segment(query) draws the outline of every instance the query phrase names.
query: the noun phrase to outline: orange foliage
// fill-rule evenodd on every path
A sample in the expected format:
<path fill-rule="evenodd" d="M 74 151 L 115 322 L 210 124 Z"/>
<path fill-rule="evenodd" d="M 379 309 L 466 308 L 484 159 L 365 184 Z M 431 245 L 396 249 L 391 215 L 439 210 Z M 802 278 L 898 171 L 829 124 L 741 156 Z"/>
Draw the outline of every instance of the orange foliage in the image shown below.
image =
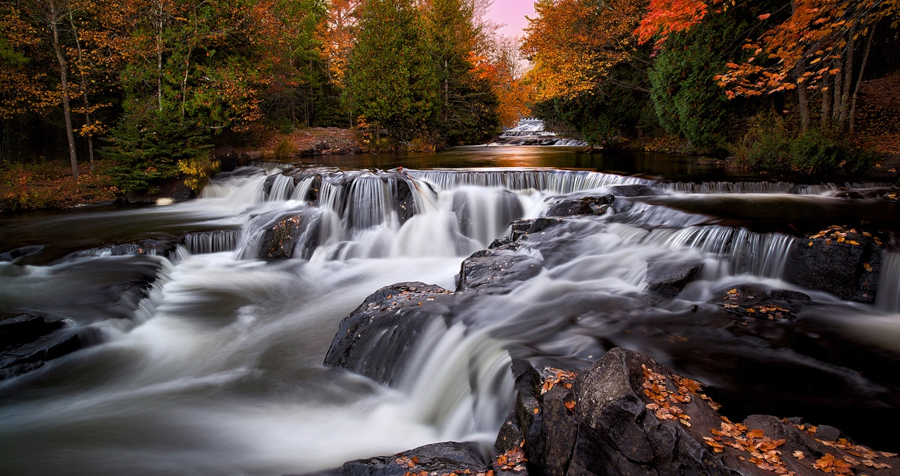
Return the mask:
<path fill-rule="evenodd" d="M 615 65 L 631 60 L 637 45 L 632 36 L 646 4 L 646 0 L 613 0 L 600 6 L 595 2 L 584 0 L 541 0 L 535 3 L 536 18 L 529 18 L 529 24 L 525 30 L 523 52 L 531 59 L 533 66 L 530 75 L 537 87 L 537 99 L 544 100 L 558 97 L 571 98 L 591 91 Z"/>

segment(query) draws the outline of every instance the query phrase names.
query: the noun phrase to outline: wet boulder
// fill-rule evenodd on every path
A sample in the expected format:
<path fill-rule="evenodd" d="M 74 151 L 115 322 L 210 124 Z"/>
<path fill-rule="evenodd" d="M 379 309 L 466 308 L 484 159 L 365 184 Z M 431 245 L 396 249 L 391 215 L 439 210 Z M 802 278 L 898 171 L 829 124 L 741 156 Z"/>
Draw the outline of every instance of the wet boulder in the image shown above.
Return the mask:
<path fill-rule="evenodd" d="M 792 320 L 796 318 L 796 313 L 812 300 L 809 296 L 799 292 L 783 290 L 770 290 L 757 285 L 750 285 L 746 284 L 718 290 L 713 293 L 717 298 L 712 301 L 730 313 L 741 317 L 779 321 L 784 320 Z"/>
<path fill-rule="evenodd" d="M 0 318 L 0 380 L 8 379 L 40 368 L 47 362 L 99 342 L 102 338 L 98 332 L 90 328 L 75 329 L 67 326 L 65 322 L 49 320 L 43 317 L 29 314 L 20 314 Z"/>
<path fill-rule="evenodd" d="M 14 262 L 18 259 L 36 255 L 44 250 L 45 246 L 33 245 L 18 248 L 1 253 L 0 254 L 0 262 Z"/>
<path fill-rule="evenodd" d="M 319 229 L 321 222 L 321 212 L 317 209 L 310 208 L 295 214 L 279 217 L 263 227 L 259 251 L 257 258 L 267 260 L 289 259 L 297 257 L 307 260 L 318 245 Z"/>
<path fill-rule="evenodd" d="M 158 256 L 173 260 L 177 254 L 177 249 L 180 241 L 176 236 L 165 234 L 161 234 L 156 238 L 152 238 L 126 243 L 120 243 L 112 244 L 102 247 L 79 251 L 70 255 L 77 257 L 100 256 Z"/>
<path fill-rule="evenodd" d="M 597 215 L 602 215 L 606 213 L 615 200 L 614 195 L 607 195 L 603 196 L 589 196 L 578 198 L 568 198 L 552 203 L 548 208 L 545 215 L 550 217 L 557 216 L 561 217 L 568 216 Z"/>
<path fill-rule="evenodd" d="M 446 326 L 450 313 L 449 307 L 457 298 L 455 294 L 444 288 L 419 282 L 406 282 L 384 287 L 367 297 L 362 304 L 342 320 L 324 361 L 326 366 L 339 367 L 366 376 L 381 383 L 396 384 L 401 377 L 402 363 L 408 361 L 412 352 L 429 326 L 436 325 Z"/>
<path fill-rule="evenodd" d="M 636 475 L 640 474 L 729 475 L 752 475 L 791 474 L 802 476 L 820 475 L 824 472 L 854 474 L 893 474 L 900 461 L 896 454 L 875 451 L 852 442 L 833 427 L 811 425 L 798 419 L 758 415 L 750 416 L 741 423 L 733 423 L 718 412 L 719 406 L 702 392 L 702 384 L 679 375 L 641 354 L 615 347 L 591 367 L 577 375 L 558 369 L 519 371 L 530 383 L 516 386 L 518 393 L 516 416 L 518 425 L 524 429 L 524 446 L 530 474 L 563 475 Z"/>
<path fill-rule="evenodd" d="M 657 189 L 647 185 L 639 184 L 631 184 L 627 185 L 615 185 L 608 188 L 608 193 L 615 197 L 628 197 L 651 196 L 659 195 L 662 193 Z"/>
<path fill-rule="evenodd" d="M 553 217 L 542 217 L 534 219 L 527 219 L 517 220 L 510 223 L 510 241 L 515 242 L 529 235 L 539 235 L 544 233 L 548 229 L 561 224 L 565 221 L 563 218 Z"/>
<path fill-rule="evenodd" d="M 869 233 L 838 226 L 833 226 L 805 239 L 798 239 L 789 254 L 784 274 L 784 280 L 811 289 L 825 291 L 845 300 L 851 300 L 866 303 L 873 303 L 878 289 L 878 280 L 884 248 L 884 244 L 880 238 Z"/>
<path fill-rule="evenodd" d="M 443 442 L 423 446 L 390 456 L 383 456 L 368 458 L 347 462 L 340 468 L 316 473 L 307 476 L 379 476 L 429 475 L 450 475 L 465 474 L 473 476 L 486 476 L 490 470 L 490 466 L 481 456 L 476 445 L 471 443 Z"/>
<path fill-rule="evenodd" d="M 502 294 L 510 291 L 515 283 L 527 280 L 539 274 L 543 268 L 542 262 L 528 254 L 504 249 L 489 249 L 478 251 L 463 261 L 457 280 L 457 292 L 471 290 L 491 294 Z"/>
<path fill-rule="evenodd" d="M 649 291 L 672 297 L 677 296 L 688 284 L 694 280 L 701 270 L 703 262 L 697 261 L 689 262 L 649 262 L 646 277 L 646 281 Z"/>

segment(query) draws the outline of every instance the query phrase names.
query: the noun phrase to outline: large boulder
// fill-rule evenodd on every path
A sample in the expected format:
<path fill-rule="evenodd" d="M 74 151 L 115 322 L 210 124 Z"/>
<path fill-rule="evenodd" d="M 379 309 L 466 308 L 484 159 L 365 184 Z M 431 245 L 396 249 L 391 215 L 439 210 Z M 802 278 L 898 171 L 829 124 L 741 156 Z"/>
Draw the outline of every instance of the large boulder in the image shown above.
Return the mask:
<path fill-rule="evenodd" d="M 85 347 L 98 343 L 101 339 L 100 333 L 90 328 L 70 328 L 65 322 L 49 320 L 43 317 L 29 314 L 20 314 L 0 318 L 0 380 L 8 379 L 37 369 L 44 366 L 46 362 L 63 356 Z"/>
<path fill-rule="evenodd" d="M 280 217 L 265 226 L 262 235 L 259 252 L 257 258 L 267 260 L 290 259 L 294 257 L 308 259 L 319 244 L 319 228 L 321 224 L 321 211 L 313 208 L 307 208 L 298 213 Z"/>
<path fill-rule="evenodd" d="M 789 255 L 784 274 L 784 280 L 811 289 L 825 291 L 845 300 L 851 300 L 866 303 L 873 303 L 878 289 L 878 281 L 882 258 L 885 246 L 880 238 L 869 233 L 837 226 L 833 226 L 805 239 L 796 241 Z"/>
<path fill-rule="evenodd" d="M 849 441 L 839 430 L 825 426 L 816 427 L 800 420 L 757 415 L 748 417 L 743 423 L 733 423 L 718 412 L 718 406 L 702 392 L 700 383 L 681 376 L 641 354 L 615 347 L 592 366 L 578 375 L 559 369 L 534 370 L 521 363 L 513 366 L 518 370 L 516 423 L 524 429 L 524 446 L 530 474 L 563 475 L 757 475 L 788 474 L 813 476 L 824 473 L 886 475 L 895 474 L 900 462 L 896 454 L 877 452 Z"/>
<path fill-rule="evenodd" d="M 441 287 L 417 282 L 406 282 L 384 287 L 367 297 L 362 304 L 342 320 L 324 361 L 325 365 L 343 368 L 386 384 L 397 384 L 401 376 L 402 368 L 398 363 L 407 361 L 428 326 L 438 320 L 447 325 L 446 317 L 450 314 L 448 306 L 457 298 L 452 292 Z"/>
<path fill-rule="evenodd" d="M 509 292 L 515 282 L 525 281 L 539 274 L 543 268 L 542 262 L 527 254 L 505 249 L 490 249 L 478 251 L 463 261 L 457 281 L 457 292 L 468 290 L 474 290 L 484 293 L 500 294 Z"/>
<path fill-rule="evenodd" d="M 443 442 L 423 446 L 390 456 L 382 456 L 350 461 L 344 464 L 341 468 L 317 473 L 307 476 L 355 476 L 456 475 L 487 476 L 490 470 L 489 465 L 479 453 L 476 445 L 469 443 Z"/>
<path fill-rule="evenodd" d="M 702 261 L 692 261 L 688 262 L 649 262 L 645 280 L 649 291 L 672 297 L 677 296 L 688 284 L 694 280 L 699 273 L 702 267 Z"/>
<path fill-rule="evenodd" d="M 546 216 L 560 216 L 603 215 L 615 201 L 614 195 L 606 195 L 604 196 L 589 196 L 577 198 L 567 198 L 551 203 L 546 212 Z"/>

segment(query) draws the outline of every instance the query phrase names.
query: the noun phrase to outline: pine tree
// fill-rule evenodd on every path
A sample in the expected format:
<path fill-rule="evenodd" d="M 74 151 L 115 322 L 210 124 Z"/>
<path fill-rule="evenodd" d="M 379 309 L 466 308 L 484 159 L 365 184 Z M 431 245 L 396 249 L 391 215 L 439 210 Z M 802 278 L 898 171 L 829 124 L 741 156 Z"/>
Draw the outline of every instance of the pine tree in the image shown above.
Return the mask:
<path fill-rule="evenodd" d="M 383 126 L 401 140 L 411 140 L 413 136 L 432 129 L 436 118 L 438 95 L 437 79 L 431 59 L 428 38 L 424 33 L 418 11 L 411 0 L 369 0 L 364 5 L 358 38 L 350 59 L 346 96 L 354 114 L 378 128 Z"/>

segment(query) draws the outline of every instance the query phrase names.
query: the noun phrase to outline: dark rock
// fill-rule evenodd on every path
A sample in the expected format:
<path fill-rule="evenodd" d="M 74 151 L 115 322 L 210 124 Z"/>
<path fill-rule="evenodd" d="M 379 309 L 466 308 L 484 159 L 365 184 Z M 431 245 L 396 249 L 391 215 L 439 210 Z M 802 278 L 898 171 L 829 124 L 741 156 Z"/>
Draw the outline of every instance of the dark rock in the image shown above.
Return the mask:
<path fill-rule="evenodd" d="M 523 253 L 501 249 L 490 249 L 478 251 L 463 261 L 457 283 L 457 291 L 474 290 L 485 293 L 495 293 L 500 294 L 509 292 L 514 282 L 527 280 L 539 274 L 543 268 L 542 263 L 536 259 Z"/>
<path fill-rule="evenodd" d="M 100 333 L 92 328 L 70 329 L 61 321 L 49 321 L 42 317 L 26 314 L 0 319 L 0 380 L 11 378 L 40 368 L 48 361 L 58 358 L 101 341 Z"/>
<path fill-rule="evenodd" d="M 558 225 L 564 222 L 563 218 L 547 217 L 533 219 L 517 220 L 510 223 L 511 233 L 510 237 L 512 241 L 517 241 L 531 234 L 541 233 L 550 228 Z"/>
<path fill-rule="evenodd" d="M 396 284 L 382 288 L 366 298 L 359 307 L 342 320 L 324 361 L 325 365 L 343 368 L 368 377 L 381 383 L 394 384 L 398 382 L 402 369 L 399 363 L 407 361 L 428 325 L 439 320 L 446 325 L 444 318 L 450 312 L 446 305 L 457 299 L 452 292 L 438 286 L 415 282 Z"/>
<path fill-rule="evenodd" d="M 45 246 L 34 245 L 30 246 L 27 246 L 0 253 L 0 261 L 14 261 L 20 258 L 32 256 L 37 254 L 44 250 Z"/>
<path fill-rule="evenodd" d="M 694 280 L 699 273 L 702 267 L 702 262 L 652 262 L 648 264 L 646 279 L 649 291 L 672 297 L 677 296 L 688 284 Z"/>
<path fill-rule="evenodd" d="M 178 238 L 174 236 L 161 234 L 160 238 L 140 240 L 133 242 L 112 244 L 104 247 L 85 250 L 77 252 L 72 255 L 81 257 L 90 256 L 158 256 L 172 260 L 177 254 L 177 248 L 180 242 Z"/>
<path fill-rule="evenodd" d="M 805 304 L 812 302 L 808 295 L 794 291 L 780 290 L 772 290 L 756 284 L 744 284 L 714 291 L 714 294 L 720 297 L 712 301 L 729 312 L 738 316 L 756 319 L 781 320 L 792 320 L 796 318 L 796 314 Z"/>
<path fill-rule="evenodd" d="M 319 229 L 321 222 L 320 210 L 309 208 L 297 214 L 282 217 L 264 227 L 258 258 L 267 260 L 290 259 L 296 256 L 307 260 L 318 245 Z"/>
<path fill-rule="evenodd" d="M 881 240 L 870 235 L 837 227 L 832 227 L 807 239 L 797 240 L 790 252 L 784 274 L 784 280 L 811 289 L 825 291 L 845 300 L 851 300 L 866 303 L 873 303 L 878 289 L 878 280 L 884 246 Z"/>
<path fill-rule="evenodd" d="M 546 212 L 546 216 L 568 216 L 591 215 L 603 215 L 615 201 L 614 195 L 606 195 L 604 196 L 590 196 L 579 198 L 561 200 L 551 204 Z"/>
<path fill-rule="evenodd" d="M 0 319 L 0 350 L 4 350 L 31 342 L 58 329 L 62 328 L 64 324 L 60 321 L 49 321 L 42 317 L 28 314 L 20 314 Z"/>
<path fill-rule="evenodd" d="M 568 470 L 577 437 L 577 423 L 573 410 L 566 405 L 573 406 L 574 398 L 572 390 L 562 385 L 556 385 L 543 395 L 542 401 L 543 419 L 545 430 L 545 438 L 543 460 L 544 473 L 548 476 L 565 476 Z"/>
<path fill-rule="evenodd" d="M 423 474 L 446 475 L 456 474 L 485 475 L 490 468 L 481 456 L 476 445 L 469 443 L 443 442 L 424 446 L 390 456 L 383 456 L 357 460 L 345 463 L 342 468 L 338 469 L 315 473 L 316 476 L 332 475 L 357 476 L 401 476 L 409 474 Z"/>
<path fill-rule="evenodd" d="M 219 162 L 219 171 L 228 172 L 234 171 L 237 167 L 239 158 L 233 147 L 229 146 L 225 146 L 211 151 L 209 154 L 212 159 Z"/>
<path fill-rule="evenodd" d="M 763 415 L 751 415 L 741 424 L 733 424 L 717 412 L 717 406 L 701 392 L 699 384 L 679 376 L 645 356 L 631 351 L 615 348 L 575 379 L 574 392 L 565 387 L 567 372 L 555 370 L 541 376 L 525 362 L 515 362 L 513 368 L 517 376 L 517 423 L 526 429 L 525 444 L 530 474 L 565 475 L 762 475 L 794 473 L 798 476 L 814 476 L 822 473 L 814 466 L 823 455 L 830 454 L 853 469 L 854 473 L 887 474 L 900 462 L 896 455 L 876 452 L 848 441 L 838 430 L 827 426 L 817 428 L 798 419 L 784 419 Z"/>
<path fill-rule="evenodd" d="M 512 412 L 507 417 L 502 425 L 494 444 L 496 450 L 500 453 L 504 453 L 517 450 L 523 442 L 525 438 L 524 430 L 520 426 L 514 412 Z"/>
<path fill-rule="evenodd" d="M 651 196 L 659 195 L 663 193 L 657 189 L 647 185 L 637 184 L 632 184 L 630 185 L 617 185 L 609 187 L 607 191 L 611 195 L 615 197 L 628 197 Z"/>

